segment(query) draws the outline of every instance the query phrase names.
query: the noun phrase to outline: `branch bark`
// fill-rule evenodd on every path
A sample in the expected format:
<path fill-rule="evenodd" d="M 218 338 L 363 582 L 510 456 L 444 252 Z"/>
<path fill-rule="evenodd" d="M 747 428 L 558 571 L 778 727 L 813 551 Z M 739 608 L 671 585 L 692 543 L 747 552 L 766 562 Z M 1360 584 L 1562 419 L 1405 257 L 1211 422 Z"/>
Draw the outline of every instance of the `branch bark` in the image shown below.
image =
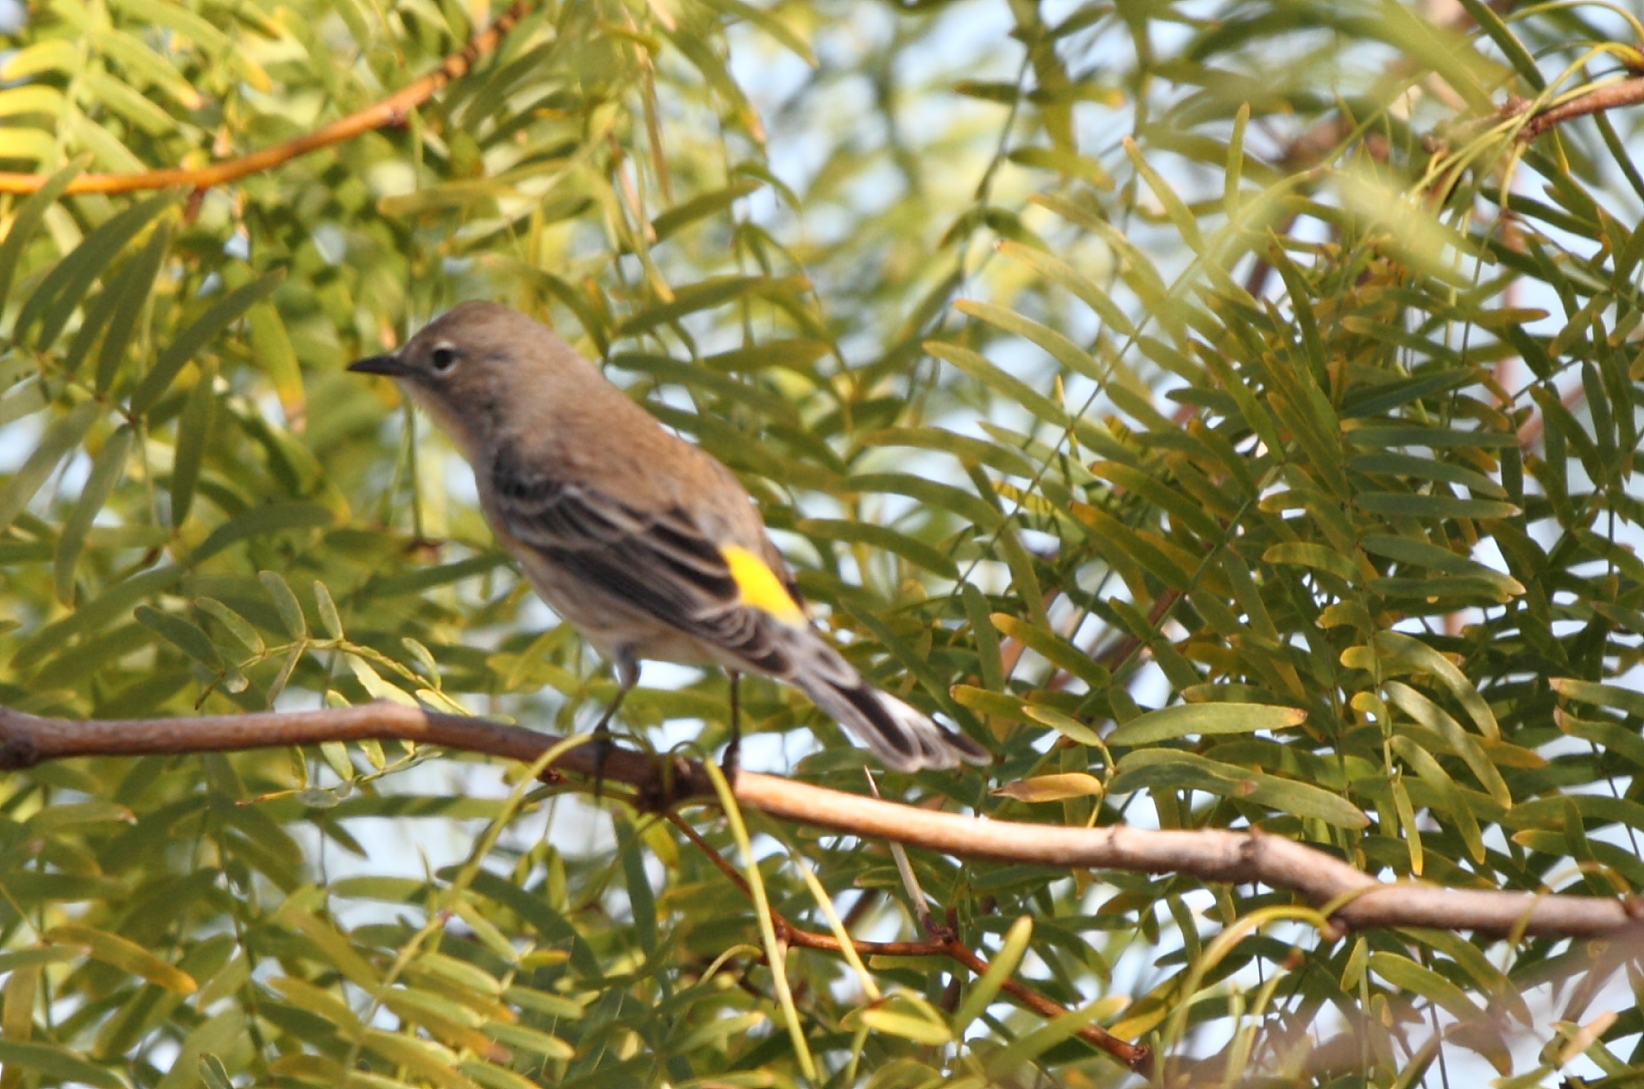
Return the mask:
<path fill-rule="evenodd" d="M 1519 131 L 1519 138 L 1528 143 L 1550 129 L 1568 120 L 1630 105 L 1644 104 L 1644 77 L 1635 77 L 1621 82 L 1600 86 L 1555 106 L 1542 110 L 1525 123 Z"/>
<path fill-rule="evenodd" d="M 480 58 L 493 51 L 531 7 L 530 0 L 518 0 L 457 52 L 447 57 L 438 68 L 374 105 L 288 141 L 232 159 L 197 168 L 167 168 L 131 174 L 85 174 L 74 178 L 64 191 L 68 195 L 95 193 L 114 194 L 179 187 L 200 190 L 223 185 L 252 174 L 271 169 L 304 154 L 355 138 L 371 130 L 403 124 L 408 114 L 454 80 L 466 74 Z M 0 172 L 0 193 L 30 194 L 40 189 L 48 179 L 47 175 Z"/>
<path fill-rule="evenodd" d="M 1264 885 L 1293 892 L 1327 912 L 1340 933 L 1377 927 L 1414 927 L 1475 931 L 1497 936 L 1594 937 L 1614 933 L 1644 914 L 1641 900 L 1446 888 L 1418 882 L 1383 883 L 1317 848 L 1260 832 L 1215 830 L 1157 831 L 1119 826 L 1076 828 L 993 820 L 927 810 L 745 771 L 734 785 L 738 804 L 775 818 L 869 839 L 893 841 L 962 858 L 1151 873 L 1185 873 L 1211 882 Z M 0 769 L 16 769 L 64 757 L 199 753 L 345 741 L 397 739 L 530 762 L 561 740 L 556 735 L 381 702 L 359 707 L 291 713 L 256 713 L 183 719 L 75 720 L 44 718 L 0 707 Z M 658 809 L 685 801 L 710 801 L 714 790 L 699 765 L 680 759 L 661 760 L 630 750 L 612 751 L 602 775 L 637 787 L 642 804 Z M 565 753 L 555 770 L 592 777 L 596 770 L 591 746 Z"/>

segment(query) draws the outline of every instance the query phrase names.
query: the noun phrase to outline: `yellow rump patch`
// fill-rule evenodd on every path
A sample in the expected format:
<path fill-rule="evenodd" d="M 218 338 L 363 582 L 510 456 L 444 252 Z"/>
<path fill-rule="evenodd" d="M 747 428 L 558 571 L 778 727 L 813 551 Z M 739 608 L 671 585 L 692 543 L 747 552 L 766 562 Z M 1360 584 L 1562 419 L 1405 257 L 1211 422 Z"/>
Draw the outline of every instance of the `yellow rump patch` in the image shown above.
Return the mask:
<path fill-rule="evenodd" d="M 743 604 L 763 612 L 786 624 L 795 625 L 805 622 L 805 614 L 772 569 L 755 553 L 736 545 L 724 545 L 719 549 L 739 590 L 739 599 Z"/>

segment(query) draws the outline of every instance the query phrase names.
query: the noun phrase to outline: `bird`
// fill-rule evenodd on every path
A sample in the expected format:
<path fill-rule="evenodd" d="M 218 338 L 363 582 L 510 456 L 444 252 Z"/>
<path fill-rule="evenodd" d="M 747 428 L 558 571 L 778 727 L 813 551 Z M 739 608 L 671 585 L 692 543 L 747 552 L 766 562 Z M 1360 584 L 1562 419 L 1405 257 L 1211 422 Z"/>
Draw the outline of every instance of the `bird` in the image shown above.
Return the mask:
<path fill-rule="evenodd" d="M 722 667 L 730 681 L 729 740 L 721 765 L 733 780 L 740 764 L 739 680 L 747 672 L 795 686 L 893 770 L 905 772 L 992 763 L 991 753 L 969 737 L 946 728 L 909 704 L 868 684 L 814 624 L 790 572 L 749 493 L 721 461 L 670 431 L 548 327 L 503 304 L 478 300 L 459 304 L 430 322 L 395 351 L 358 360 L 348 370 L 391 378 L 445 431 L 473 469 L 484 518 L 538 595 L 614 666 L 619 687 L 593 731 L 606 752 L 610 723 L 648 660 Z"/>

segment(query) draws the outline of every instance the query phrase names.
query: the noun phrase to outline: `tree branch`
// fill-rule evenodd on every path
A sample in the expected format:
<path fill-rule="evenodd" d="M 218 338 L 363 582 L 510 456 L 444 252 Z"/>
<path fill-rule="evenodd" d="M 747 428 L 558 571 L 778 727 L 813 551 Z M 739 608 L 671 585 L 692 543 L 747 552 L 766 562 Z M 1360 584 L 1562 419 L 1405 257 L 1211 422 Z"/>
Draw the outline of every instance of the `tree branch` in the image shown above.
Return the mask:
<path fill-rule="evenodd" d="M 64 191 L 68 195 L 95 193 L 112 194 L 177 187 L 199 190 L 219 186 L 274 167 L 315 150 L 355 138 L 371 130 L 402 124 L 409 113 L 451 82 L 468 73 L 479 59 L 495 49 L 531 6 L 530 0 L 517 0 L 485 29 L 472 37 L 462 50 L 447 57 L 438 68 L 378 103 L 294 139 L 232 159 L 197 168 L 165 168 L 133 174 L 85 174 L 74 178 Z M 46 183 L 48 175 L 0 172 L 0 193 L 34 193 Z"/>
<path fill-rule="evenodd" d="M 1527 143 L 1557 125 L 1569 120 L 1624 106 L 1644 103 L 1644 75 L 1616 83 L 1599 86 L 1576 97 L 1541 111 L 1528 120 L 1519 131 L 1519 138 Z"/>
<path fill-rule="evenodd" d="M 738 804 L 780 820 L 807 824 L 866 839 L 893 841 L 962 858 L 1149 873 L 1182 873 L 1217 883 L 1258 884 L 1291 891 L 1327 912 L 1339 934 L 1376 927 L 1413 927 L 1476 931 L 1496 936 L 1594 937 L 1613 933 L 1644 914 L 1644 900 L 1456 889 L 1415 882 L 1383 883 L 1317 848 L 1252 830 L 1148 830 L 1117 826 L 1081 828 L 980 819 L 863 797 L 778 777 L 743 771 L 734 786 Z M 404 740 L 531 763 L 561 738 L 527 729 L 381 702 L 358 707 L 291 713 L 253 713 L 180 719 L 78 720 L 43 718 L 0 707 L 0 769 L 15 769 L 62 757 L 198 753 L 315 744 L 327 741 Z M 714 789 L 700 766 L 682 759 L 662 760 L 634 751 L 615 750 L 603 766 L 604 777 L 638 787 L 641 804 L 657 809 L 684 801 L 712 801 Z M 556 770 L 591 776 L 596 772 L 593 748 L 582 746 L 557 760 Z"/>

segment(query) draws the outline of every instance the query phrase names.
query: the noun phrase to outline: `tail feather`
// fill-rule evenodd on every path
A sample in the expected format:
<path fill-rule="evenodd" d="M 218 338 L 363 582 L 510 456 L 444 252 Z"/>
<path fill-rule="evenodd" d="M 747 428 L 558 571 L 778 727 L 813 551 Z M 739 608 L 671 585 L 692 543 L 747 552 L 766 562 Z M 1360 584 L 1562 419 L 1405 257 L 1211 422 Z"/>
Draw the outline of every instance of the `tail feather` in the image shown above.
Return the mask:
<path fill-rule="evenodd" d="M 743 646 L 736 656 L 722 659 L 728 668 L 742 668 L 790 683 L 805 693 L 817 707 L 841 724 L 893 770 L 912 772 L 925 768 L 952 769 L 962 762 L 980 766 L 992 763 L 992 755 L 977 743 L 938 724 L 912 706 L 867 684 L 850 664 L 811 625 L 784 625 L 768 619 L 759 626 L 768 648 L 761 659 L 753 658 Z"/>
<path fill-rule="evenodd" d="M 950 769 L 962 762 L 978 765 L 991 764 L 992 756 L 973 740 L 945 728 L 900 699 L 877 690 L 853 676 L 854 683 L 841 683 L 827 678 L 800 676 L 793 679 L 818 707 L 853 733 L 891 769 L 908 772 L 925 768 Z"/>

